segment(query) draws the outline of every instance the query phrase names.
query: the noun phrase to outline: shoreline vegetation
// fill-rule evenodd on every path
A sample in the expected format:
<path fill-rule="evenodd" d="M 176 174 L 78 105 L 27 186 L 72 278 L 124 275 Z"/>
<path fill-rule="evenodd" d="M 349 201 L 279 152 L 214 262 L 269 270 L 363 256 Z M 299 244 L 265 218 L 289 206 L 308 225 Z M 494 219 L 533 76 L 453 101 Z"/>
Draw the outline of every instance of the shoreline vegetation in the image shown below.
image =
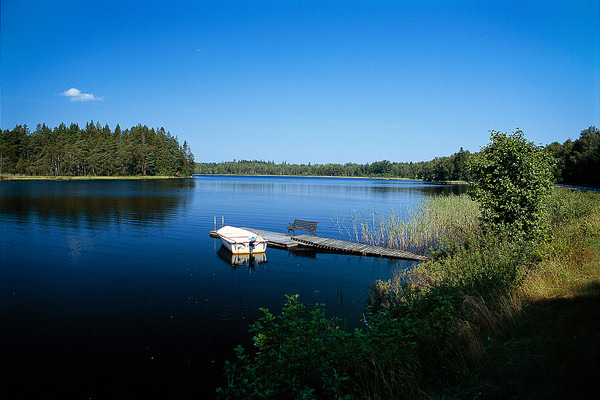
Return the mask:
<path fill-rule="evenodd" d="M 318 306 L 305 306 L 299 295 L 287 295 L 279 315 L 263 308 L 264 316 L 250 326 L 251 348 L 236 347 L 234 359 L 225 363 L 226 385 L 216 391 L 224 399 L 279 398 L 326 399 L 361 399 L 568 398 L 595 399 L 599 395 L 595 384 L 600 376 L 600 307 L 600 194 L 551 186 L 552 161 L 547 151 L 523 139 L 521 131 L 510 135 L 492 132 L 492 141 L 471 164 L 473 192 L 470 196 L 434 197 L 424 202 L 405 223 L 394 216 L 357 215 L 343 231 L 359 240 L 406 246 L 407 233 L 416 236 L 422 249 L 427 248 L 433 258 L 409 270 L 397 271 L 391 280 L 374 282 L 369 288 L 369 300 L 363 317 L 364 327 L 348 333 L 337 318 L 328 318 Z"/>

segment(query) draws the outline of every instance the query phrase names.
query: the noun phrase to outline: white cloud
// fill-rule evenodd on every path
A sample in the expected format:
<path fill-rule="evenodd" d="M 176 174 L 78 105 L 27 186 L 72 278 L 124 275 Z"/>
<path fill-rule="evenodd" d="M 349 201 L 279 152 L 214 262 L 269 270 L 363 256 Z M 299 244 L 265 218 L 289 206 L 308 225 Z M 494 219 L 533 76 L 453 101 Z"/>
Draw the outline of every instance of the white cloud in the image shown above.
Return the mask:
<path fill-rule="evenodd" d="M 78 89 L 74 88 L 70 88 L 62 93 L 63 96 L 68 97 L 70 101 L 86 102 L 87 101 L 102 101 L 103 99 L 99 97 L 94 96 L 93 94 L 87 93 L 83 93 Z"/>

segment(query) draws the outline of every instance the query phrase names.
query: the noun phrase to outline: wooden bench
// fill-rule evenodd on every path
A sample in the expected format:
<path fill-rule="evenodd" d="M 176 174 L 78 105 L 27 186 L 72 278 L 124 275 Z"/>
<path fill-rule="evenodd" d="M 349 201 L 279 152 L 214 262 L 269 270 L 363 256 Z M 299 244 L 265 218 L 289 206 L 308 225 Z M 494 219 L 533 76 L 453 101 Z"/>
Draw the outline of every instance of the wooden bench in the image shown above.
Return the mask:
<path fill-rule="evenodd" d="M 292 232 L 295 236 L 295 230 L 301 230 L 309 232 L 310 235 L 316 236 L 316 231 L 318 222 L 295 219 L 294 222 L 287 226 L 288 233 Z"/>

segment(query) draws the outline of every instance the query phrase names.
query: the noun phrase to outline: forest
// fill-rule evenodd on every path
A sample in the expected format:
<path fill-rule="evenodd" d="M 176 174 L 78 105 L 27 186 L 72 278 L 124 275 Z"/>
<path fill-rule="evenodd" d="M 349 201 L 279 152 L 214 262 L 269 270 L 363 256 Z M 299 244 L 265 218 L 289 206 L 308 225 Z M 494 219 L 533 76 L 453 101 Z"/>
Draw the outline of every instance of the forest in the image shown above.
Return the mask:
<path fill-rule="evenodd" d="M 447 157 L 437 157 L 430 161 L 418 162 L 393 162 L 386 160 L 363 164 L 350 163 L 342 164 L 290 164 L 285 162 L 278 164 L 270 161 L 244 160 L 216 163 L 196 163 L 195 172 L 199 174 L 274 175 L 311 176 L 368 177 L 419 179 L 427 181 L 470 181 L 469 163 L 473 153 L 461 149 L 457 152 Z M 555 181 L 559 183 L 586 186 L 600 187 L 600 132 L 596 127 L 592 126 L 581 132 L 579 138 L 573 141 L 569 139 L 562 144 L 555 142 L 544 147 L 554 156 L 554 166 Z"/>
<path fill-rule="evenodd" d="M 468 169 L 466 164 L 472 153 L 462 149 L 449 157 L 440 157 L 428 162 L 393 162 L 386 160 L 363 164 L 349 163 L 343 164 L 291 164 L 284 162 L 280 164 L 256 160 L 250 161 L 245 160 L 217 163 L 196 163 L 196 174 L 228 174 L 251 175 L 280 175 L 305 176 L 371 177 L 419 179 L 431 181 L 463 181 L 468 180 Z"/>
<path fill-rule="evenodd" d="M 178 139 L 162 128 L 156 130 L 141 124 L 122 131 L 118 123 L 113 131 L 106 125 L 90 121 L 84 129 L 73 123 L 68 127 L 63 123 L 52 129 L 44 124 L 38 124 L 34 132 L 30 132 L 27 125 L 17 125 L 13 130 L 0 130 L 0 174 L 9 174 L 53 176 L 191 176 L 194 166 L 194 157 L 186 141 L 180 146 Z"/>

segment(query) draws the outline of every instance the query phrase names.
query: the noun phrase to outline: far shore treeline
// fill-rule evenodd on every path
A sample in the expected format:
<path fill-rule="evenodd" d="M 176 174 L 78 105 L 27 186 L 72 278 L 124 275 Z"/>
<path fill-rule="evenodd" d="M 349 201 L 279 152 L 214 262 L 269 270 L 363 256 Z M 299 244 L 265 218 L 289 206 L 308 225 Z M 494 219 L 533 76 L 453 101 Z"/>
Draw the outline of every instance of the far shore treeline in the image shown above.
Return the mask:
<path fill-rule="evenodd" d="M 437 157 L 431 161 L 419 162 L 393 162 L 386 160 L 363 164 L 350 163 L 342 164 L 290 164 L 286 162 L 278 164 L 270 161 L 244 160 L 216 163 L 196 163 L 195 173 L 202 174 L 268 175 L 315 176 L 368 177 L 418 179 L 429 181 L 469 181 L 469 161 L 473 154 L 461 148 L 458 152 L 446 157 Z M 580 137 L 574 141 L 568 140 L 562 144 L 555 142 L 545 148 L 555 156 L 555 166 L 554 170 L 556 182 L 575 185 L 600 187 L 600 131 L 593 126 L 580 132 Z"/>
<path fill-rule="evenodd" d="M 108 126 L 90 121 L 83 129 L 73 123 L 68 126 L 63 123 L 53 129 L 40 123 L 32 133 L 26 125 L 17 125 L 13 130 L 0 130 L 0 174 L 10 174 L 48 176 L 191 176 L 194 166 L 194 159 L 186 140 L 181 146 L 176 138 L 162 128 L 156 129 L 141 125 L 122 130 L 118 124 L 113 131 Z"/>

